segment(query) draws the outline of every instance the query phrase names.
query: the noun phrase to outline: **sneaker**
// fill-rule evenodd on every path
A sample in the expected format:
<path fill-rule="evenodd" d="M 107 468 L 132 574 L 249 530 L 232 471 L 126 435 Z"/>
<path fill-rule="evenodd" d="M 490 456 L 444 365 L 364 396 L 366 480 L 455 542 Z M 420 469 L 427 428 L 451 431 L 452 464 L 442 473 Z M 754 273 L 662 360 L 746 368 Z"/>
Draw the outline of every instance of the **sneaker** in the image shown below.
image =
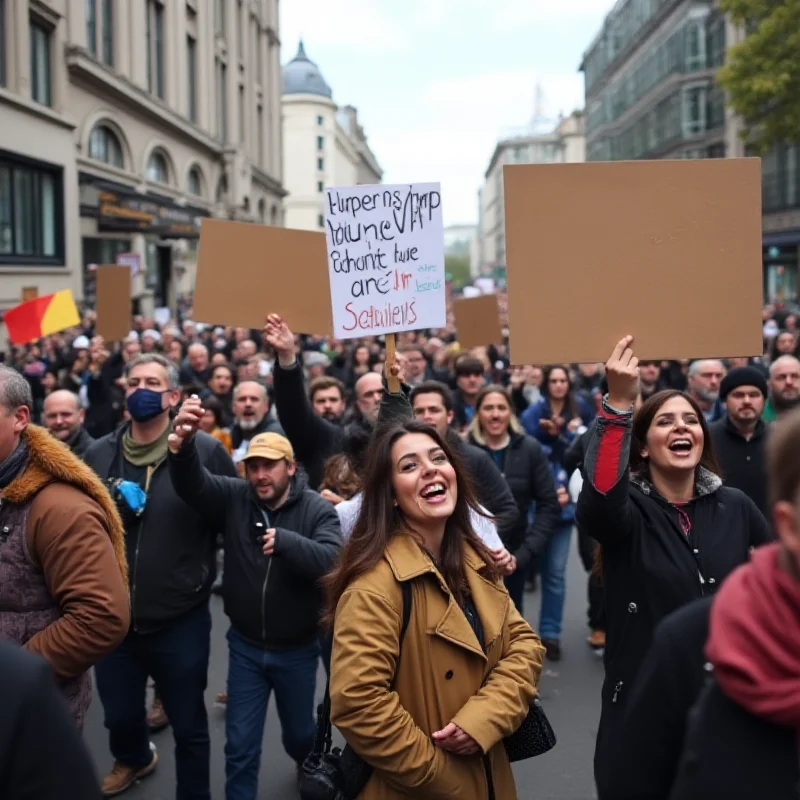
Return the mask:
<path fill-rule="evenodd" d="M 601 655 L 604 653 L 606 638 L 605 632 L 601 630 L 592 630 L 590 636 L 587 638 L 587 642 L 592 650 L 597 654 Z"/>
<path fill-rule="evenodd" d="M 546 639 L 542 639 L 542 643 L 546 651 L 546 657 L 551 661 L 560 661 L 562 655 L 560 641 L 558 640 Z"/>
<path fill-rule="evenodd" d="M 144 767 L 140 768 L 129 767 L 116 760 L 111 771 L 102 781 L 102 793 L 104 797 L 112 797 L 123 793 L 130 789 L 141 779 L 150 775 L 155 771 L 158 761 L 158 756 L 155 747 L 151 742 L 150 747 L 152 754 L 151 762 Z"/>
<path fill-rule="evenodd" d="M 147 721 L 150 732 L 154 733 L 165 729 L 170 725 L 169 720 L 164 709 L 163 704 L 160 698 L 155 697 L 150 710 L 147 715 Z"/>

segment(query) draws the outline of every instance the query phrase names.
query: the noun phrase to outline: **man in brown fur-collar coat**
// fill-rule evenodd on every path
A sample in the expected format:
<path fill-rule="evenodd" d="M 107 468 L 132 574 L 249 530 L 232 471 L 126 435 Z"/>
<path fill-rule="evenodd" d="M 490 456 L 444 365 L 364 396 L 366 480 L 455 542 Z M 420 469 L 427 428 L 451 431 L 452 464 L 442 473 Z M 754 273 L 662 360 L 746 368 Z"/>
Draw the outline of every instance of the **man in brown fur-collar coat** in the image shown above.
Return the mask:
<path fill-rule="evenodd" d="M 122 641 L 128 631 L 130 617 L 123 528 L 117 509 L 104 485 L 89 468 L 44 429 L 30 424 L 31 390 L 26 380 L 13 369 L 0 365 L 0 639 L 7 639 L 44 658 L 51 667 L 80 728 L 91 699 L 90 667 Z"/>

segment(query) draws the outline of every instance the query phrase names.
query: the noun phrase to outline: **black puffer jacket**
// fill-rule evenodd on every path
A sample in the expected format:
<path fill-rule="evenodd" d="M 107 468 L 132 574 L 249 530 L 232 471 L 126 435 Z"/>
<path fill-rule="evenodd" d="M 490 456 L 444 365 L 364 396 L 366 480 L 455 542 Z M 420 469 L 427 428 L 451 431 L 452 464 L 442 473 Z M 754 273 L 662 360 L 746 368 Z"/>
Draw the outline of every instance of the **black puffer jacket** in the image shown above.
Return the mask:
<path fill-rule="evenodd" d="M 126 536 L 126 548 L 130 574 L 132 626 L 135 631 L 143 633 L 158 630 L 207 600 L 216 574 L 216 537 L 219 530 L 198 508 L 187 504 L 179 498 L 173 486 L 165 458 L 152 473 L 144 514 L 137 517 L 126 511 L 118 499 Z M 111 483 L 120 478 L 137 482 L 144 488 L 146 468 L 133 467 L 122 456 L 121 438 L 128 428 L 127 424 L 116 431 L 94 442 L 85 453 L 84 460 L 105 482 Z M 197 433 L 197 447 L 200 460 L 210 471 L 220 475 L 237 475 L 232 460 L 221 443 L 205 433 Z"/>
<path fill-rule="evenodd" d="M 306 475 L 300 470 L 293 478 L 289 497 L 279 509 L 269 510 L 260 506 L 247 480 L 213 475 L 203 466 L 194 440 L 185 444 L 178 455 L 169 454 L 169 470 L 177 493 L 189 504 L 201 511 L 224 535 L 225 565 L 223 575 L 223 593 L 225 612 L 240 635 L 260 647 L 272 650 L 296 649 L 313 641 L 318 635 L 322 601 L 318 581 L 332 568 L 341 548 L 341 536 L 338 516 L 333 506 L 308 487 Z M 260 539 L 267 528 L 276 528 L 275 550 L 273 556 L 264 556 Z"/>
<path fill-rule="evenodd" d="M 606 781 L 612 779 L 608 766 L 623 730 L 625 708 L 658 623 L 667 615 L 695 599 L 714 594 L 724 579 L 738 566 L 747 561 L 750 548 L 771 540 L 768 525 L 754 503 L 738 490 L 722 486 L 720 478 L 700 468 L 695 498 L 685 509 L 692 523 L 688 536 L 682 531 L 676 509 L 660 496 L 652 485 L 643 480 L 629 480 L 630 423 L 628 419 L 619 457 L 617 483 L 604 495 L 593 484 L 600 442 L 609 423 L 600 418 L 586 455 L 586 477 L 576 509 L 579 529 L 602 545 L 607 622 L 607 637 L 604 657 L 606 673 L 602 694 L 602 710 L 595 755 L 595 776 L 601 796 L 607 795 Z"/>
<path fill-rule="evenodd" d="M 502 473 L 513 495 L 518 511 L 516 520 L 505 535 L 504 542 L 507 548 L 517 559 L 518 567 L 524 569 L 530 561 L 545 549 L 560 519 L 561 509 L 557 496 L 552 471 L 547 458 L 540 444 L 532 438 L 524 434 L 513 432 L 510 438 Z M 471 433 L 470 442 L 484 451 L 492 458 L 491 449 Z M 531 503 L 535 503 L 535 516 L 533 525 L 529 524 L 529 510 Z"/>

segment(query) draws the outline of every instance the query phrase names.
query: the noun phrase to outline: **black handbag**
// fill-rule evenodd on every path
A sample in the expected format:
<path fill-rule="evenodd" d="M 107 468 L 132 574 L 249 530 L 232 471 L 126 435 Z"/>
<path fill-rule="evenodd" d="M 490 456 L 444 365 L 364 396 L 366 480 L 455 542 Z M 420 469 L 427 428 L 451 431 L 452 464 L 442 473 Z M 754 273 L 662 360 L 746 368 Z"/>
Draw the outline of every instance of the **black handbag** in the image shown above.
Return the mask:
<path fill-rule="evenodd" d="M 520 761 L 540 755 L 552 749 L 556 743 L 556 736 L 545 714 L 543 707 L 539 698 L 535 697 L 529 709 L 528 714 L 518 730 L 503 741 L 510 762 Z"/>
<path fill-rule="evenodd" d="M 302 765 L 299 782 L 300 800 L 355 800 L 363 790 L 372 774 L 373 768 L 359 756 L 347 744 L 344 749 L 332 748 L 332 727 L 330 717 L 330 680 L 328 679 L 324 699 L 318 710 L 314 744 L 311 752 Z M 401 647 L 410 619 L 412 603 L 411 597 L 411 581 L 401 582 L 403 601 L 403 613 L 400 639 Z"/>

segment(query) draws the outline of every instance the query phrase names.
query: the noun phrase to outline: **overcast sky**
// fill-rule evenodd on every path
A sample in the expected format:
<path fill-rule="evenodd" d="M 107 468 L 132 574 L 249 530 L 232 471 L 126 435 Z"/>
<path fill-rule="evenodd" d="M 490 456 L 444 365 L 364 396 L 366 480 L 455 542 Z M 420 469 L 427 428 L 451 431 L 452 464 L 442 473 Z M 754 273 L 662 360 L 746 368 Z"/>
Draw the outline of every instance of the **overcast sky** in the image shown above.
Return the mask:
<path fill-rule="evenodd" d="M 384 170 L 384 183 L 441 181 L 445 225 L 477 222 L 477 192 L 498 137 L 529 125 L 534 115 L 537 81 L 543 87 L 545 116 L 553 118 L 583 107 L 583 78 L 578 69 L 584 51 L 600 29 L 604 17 L 613 5 L 612 0 L 337 0 L 287 0 L 279 5 L 283 64 L 295 55 L 299 38 L 303 38 L 308 57 L 318 64 L 339 105 L 356 105 L 371 147 Z"/>

